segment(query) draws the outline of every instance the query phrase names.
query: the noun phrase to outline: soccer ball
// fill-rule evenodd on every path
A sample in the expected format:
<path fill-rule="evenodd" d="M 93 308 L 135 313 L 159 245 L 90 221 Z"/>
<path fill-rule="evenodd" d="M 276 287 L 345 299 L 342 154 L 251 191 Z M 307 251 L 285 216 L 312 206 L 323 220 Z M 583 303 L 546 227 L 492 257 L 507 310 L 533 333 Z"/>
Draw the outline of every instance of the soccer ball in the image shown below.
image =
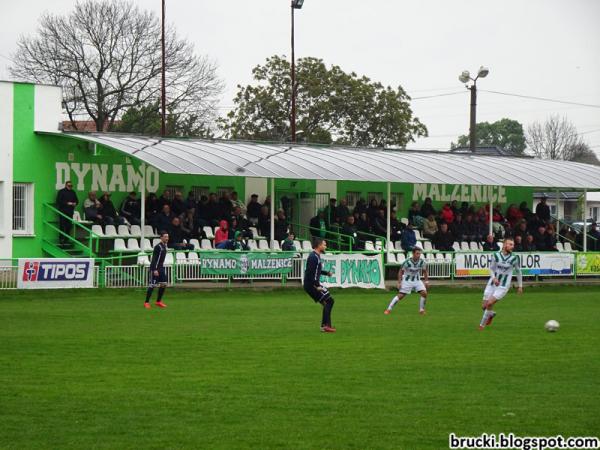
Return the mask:
<path fill-rule="evenodd" d="M 545 327 L 546 331 L 550 332 L 554 332 L 558 330 L 560 326 L 559 322 L 555 320 L 550 320 L 545 323 Z"/>

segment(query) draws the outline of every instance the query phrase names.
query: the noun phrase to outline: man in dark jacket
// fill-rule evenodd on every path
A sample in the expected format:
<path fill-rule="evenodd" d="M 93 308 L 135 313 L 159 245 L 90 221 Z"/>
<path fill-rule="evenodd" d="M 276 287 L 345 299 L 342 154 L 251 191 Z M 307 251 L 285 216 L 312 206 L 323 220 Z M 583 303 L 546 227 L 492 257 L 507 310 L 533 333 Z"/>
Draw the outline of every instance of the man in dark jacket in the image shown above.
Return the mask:
<path fill-rule="evenodd" d="M 334 305 L 334 301 L 326 287 L 322 286 L 320 280 L 321 275 L 333 276 L 331 272 L 327 272 L 323 270 L 321 258 L 321 254 L 325 252 L 327 245 L 325 240 L 320 238 L 314 238 L 313 249 L 307 260 L 303 283 L 304 290 L 316 303 L 320 303 L 323 307 L 323 311 L 320 332 L 333 333 L 337 330 L 331 324 L 331 311 Z"/>
<path fill-rule="evenodd" d="M 119 216 L 110 198 L 110 193 L 105 191 L 100 199 L 101 207 L 101 212 L 103 217 L 106 224 L 114 225 L 115 224 L 123 224 L 124 220 Z"/>
<path fill-rule="evenodd" d="M 251 199 L 246 208 L 246 215 L 249 221 L 255 226 L 258 224 L 258 219 L 260 215 L 260 211 L 262 206 L 258 201 L 258 194 L 252 194 Z"/>
<path fill-rule="evenodd" d="M 435 233 L 432 239 L 432 243 L 435 249 L 439 251 L 448 252 L 453 251 L 454 236 L 448 230 L 448 224 L 444 222 L 440 225 L 440 229 Z"/>
<path fill-rule="evenodd" d="M 65 244 L 67 240 L 65 234 L 69 235 L 71 232 L 72 224 L 71 220 L 73 216 L 75 208 L 79 202 L 76 194 L 73 190 L 73 186 L 71 181 L 67 181 L 64 188 L 58 191 L 56 201 L 57 208 L 64 216 L 59 216 L 59 227 L 62 232 L 59 236 L 59 240 L 60 244 Z"/>
<path fill-rule="evenodd" d="M 543 196 L 541 199 L 540 203 L 536 206 L 536 214 L 540 220 L 541 220 L 546 224 L 550 222 L 550 209 L 548 205 L 547 204 L 547 197 Z"/>
<path fill-rule="evenodd" d="M 310 220 L 309 227 L 310 225 L 310 232 L 311 236 L 324 238 L 327 232 L 327 228 L 325 214 L 323 210 L 319 210 L 318 214 Z"/>
<path fill-rule="evenodd" d="M 140 204 L 136 197 L 136 192 L 131 191 L 128 196 L 123 202 L 121 209 L 121 214 L 130 224 L 141 225 L 140 216 Z"/>

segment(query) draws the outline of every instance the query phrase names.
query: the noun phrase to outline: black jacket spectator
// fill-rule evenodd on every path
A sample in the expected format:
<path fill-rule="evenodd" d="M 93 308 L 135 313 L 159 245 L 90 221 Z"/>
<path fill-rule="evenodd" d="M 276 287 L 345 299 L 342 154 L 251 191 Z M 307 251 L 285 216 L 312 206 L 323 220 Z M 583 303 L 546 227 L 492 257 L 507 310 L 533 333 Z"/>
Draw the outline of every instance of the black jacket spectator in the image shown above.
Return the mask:
<path fill-rule="evenodd" d="M 326 236 L 327 229 L 325 215 L 323 211 L 319 211 L 318 215 L 312 218 L 309 223 L 311 236 L 325 238 Z"/>
<path fill-rule="evenodd" d="M 128 196 L 123 202 L 121 209 L 121 215 L 127 219 L 130 224 L 140 225 L 140 204 L 136 197 L 136 192 L 131 192 Z"/>
<path fill-rule="evenodd" d="M 156 227 L 158 232 L 164 231 L 168 231 L 171 225 L 172 220 L 174 216 L 171 213 L 169 205 L 164 205 L 162 211 L 156 217 Z"/>
<path fill-rule="evenodd" d="M 379 209 L 379 214 L 373 219 L 372 224 L 373 233 L 383 237 L 387 236 L 387 221 L 384 215 L 384 211 Z"/>
<path fill-rule="evenodd" d="M 421 208 L 420 215 L 425 218 L 426 218 L 430 215 L 436 215 L 436 212 L 432 204 L 432 202 L 431 198 L 427 197 Z"/>
<path fill-rule="evenodd" d="M 122 224 L 122 219 L 118 215 L 113 203 L 110 199 L 110 194 L 106 191 L 100 199 L 101 207 L 101 213 L 104 218 L 106 224 L 113 224 L 115 223 Z"/>
<path fill-rule="evenodd" d="M 436 250 L 441 251 L 453 251 L 454 236 L 448 230 L 448 226 L 446 223 L 442 223 L 439 230 L 433 235 L 432 240 L 432 244 Z"/>
<path fill-rule="evenodd" d="M 545 231 L 546 231 L 544 227 L 540 227 L 533 233 L 532 234 L 533 238 L 533 242 L 536 248 L 536 250 L 540 251 L 544 251 L 549 250 L 547 247 L 546 236 Z"/>
<path fill-rule="evenodd" d="M 464 221 L 463 223 L 462 215 L 458 214 L 455 218 L 454 222 L 451 224 L 450 229 L 455 241 L 468 241 L 473 240 L 468 238 L 469 236 L 467 232 L 467 228 Z"/>
<path fill-rule="evenodd" d="M 536 214 L 539 218 L 541 220 L 545 223 L 549 223 L 550 219 L 550 209 L 546 202 L 547 201 L 545 197 L 542 197 L 542 199 L 540 203 L 536 206 Z"/>
<path fill-rule="evenodd" d="M 498 246 L 496 242 L 493 238 L 488 236 L 488 237 L 482 244 L 483 251 L 498 251 Z"/>
<path fill-rule="evenodd" d="M 275 234 L 275 240 L 280 241 L 284 240 L 288 233 L 288 224 L 287 220 L 283 211 L 279 211 L 275 220 L 274 230 Z"/>
<path fill-rule="evenodd" d="M 251 197 L 251 201 L 247 204 L 246 211 L 246 215 L 248 219 L 252 222 L 257 223 L 260 212 L 262 205 L 258 201 L 258 197 L 255 193 Z"/>
<path fill-rule="evenodd" d="M 57 207 L 60 212 L 69 218 L 72 218 L 74 213 L 75 207 L 78 203 L 78 199 L 76 194 L 72 189 L 72 183 L 68 180 L 64 188 L 58 191 L 56 201 Z M 63 216 L 59 216 L 59 228 L 64 234 L 59 234 L 59 242 L 63 244 L 67 241 L 67 237 L 63 235 L 65 234 L 69 235 L 71 231 L 72 225 L 71 221 Z"/>
<path fill-rule="evenodd" d="M 271 221 L 270 214 L 267 206 L 263 206 L 261 209 L 260 215 L 258 219 L 258 230 L 261 236 L 265 236 L 267 239 L 271 239 L 271 233 L 270 229 Z"/>
<path fill-rule="evenodd" d="M 181 193 L 182 192 L 177 192 L 171 204 L 171 211 L 174 215 L 178 216 L 182 216 L 185 213 L 186 209 L 185 202 Z"/>

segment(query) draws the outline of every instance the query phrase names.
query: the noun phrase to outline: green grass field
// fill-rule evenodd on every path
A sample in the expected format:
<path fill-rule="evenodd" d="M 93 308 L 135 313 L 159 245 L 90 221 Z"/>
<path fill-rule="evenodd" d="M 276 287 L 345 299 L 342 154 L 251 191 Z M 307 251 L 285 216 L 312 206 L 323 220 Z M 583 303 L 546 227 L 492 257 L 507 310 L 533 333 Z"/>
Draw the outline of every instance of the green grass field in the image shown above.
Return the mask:
<path fill-rule="evenodd" d="M 432 289 L 427 317 L 417 315 L 418 299 L 414 294 L 396 306 L 391 316 L 382 315 L 392 293 L 380 291 L 335 291 L 334 321 L 338 334 L 319 333 L 320 308 L 299 290 L 206 292 L 171 290 L 165 295 L 168 310 L 143 310 L 141 290 L 109 290 L 0 292 L 0 448 L 113 449 L 219 448 L 352 449 L 387 448 L 416 450 L 447 448 L 448 434 L 474 435 L 503 432 L 539 436 L 561 434 L 567 436 L 600 435 L 600 288 L 545 287 L 528 289 L 522 298 L 511 292 L 500 304 L 493 326 L 480 333 L 477 328 L 481 315 L 479 289 Z M 554 334 L 543 331 L 547 319 L 558 319 L 562 328 Z"/>

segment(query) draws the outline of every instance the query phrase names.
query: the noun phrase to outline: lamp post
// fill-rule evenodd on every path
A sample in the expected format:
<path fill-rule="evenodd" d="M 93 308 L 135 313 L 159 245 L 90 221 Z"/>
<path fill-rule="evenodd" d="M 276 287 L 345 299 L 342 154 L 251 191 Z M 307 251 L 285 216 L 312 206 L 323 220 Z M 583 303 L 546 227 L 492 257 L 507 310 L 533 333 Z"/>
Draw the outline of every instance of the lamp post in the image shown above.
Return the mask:
<path fill-rule="evenodd" d="M 291 142 L 296 144 L 296 97 L 295 74 L 295 59 L 294 36 L 294 15 L 295 9 L 301 9 L 305 0 L 291 0 L 291 116 L 290 120 L 291 130 Z"/>
<path fill-rule="evenodd" d="M 167 0 L 162 0 L 161 28 L 161 135 L 163 138 L 166 134 L 166 98 L 165 77 L 166 79 L 165 70 L 165 16 L 166 8 L 165 1 Z"/>
<path fill-rule="evenodd" d="M 472 80 L 472 85 L 465 87 L 471 91 L 470 100 L 470 121 L 469 138 L 470 150 L 473 154 L 476 149 L 476 113 L 477 93 L 477 89 L 476 85 L 477 79 L 486 77 L 490 70 L 482 65 L 474 79 L 467 70 L 462 72 L 459 77 L 459 81 L 465 84 Z"/>

